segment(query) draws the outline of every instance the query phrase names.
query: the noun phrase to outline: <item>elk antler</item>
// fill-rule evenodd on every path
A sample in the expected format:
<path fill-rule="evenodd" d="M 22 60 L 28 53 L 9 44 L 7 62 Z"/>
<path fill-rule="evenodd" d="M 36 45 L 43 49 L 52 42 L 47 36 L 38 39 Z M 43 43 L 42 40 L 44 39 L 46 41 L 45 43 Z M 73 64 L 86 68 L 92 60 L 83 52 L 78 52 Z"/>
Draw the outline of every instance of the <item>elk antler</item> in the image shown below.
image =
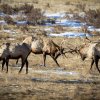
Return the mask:
<path fill-rule="evenodd" d="M 85 33 L 85 40 L 89 41 L 91 43 L 92 42 L 86 35 Z"/>
<path fill-rule="evenodd" d="M 62 44 L 65 43 L 65 39 L 64 39 L 61 41 L 60 48 L 62 48 Z"/>
<path fill-rule="evenodd" d="M 69 53 L 73 54 L 73 52 L 78 53 L 78 48 L 76 46 L 75 49 L 69 48 L 70 50 L 64 52 L 65 55 L 65 53 Z"/>

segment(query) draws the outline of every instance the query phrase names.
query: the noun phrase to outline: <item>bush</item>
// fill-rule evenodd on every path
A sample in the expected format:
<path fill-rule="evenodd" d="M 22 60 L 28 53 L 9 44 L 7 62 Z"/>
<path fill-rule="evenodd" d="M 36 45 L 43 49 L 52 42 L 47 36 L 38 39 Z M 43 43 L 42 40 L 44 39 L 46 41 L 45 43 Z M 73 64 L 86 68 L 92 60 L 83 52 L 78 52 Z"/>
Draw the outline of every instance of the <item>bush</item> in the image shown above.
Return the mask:
<path fill-rule="evenodd" d="M 93 10 L 89 9 L 88 11 L 84 11 L 84 16 L 80 16 L 77 14 L 74 15 L 74 17 L 75 19 L 80 21 L 83 22 L 87 23 L 89 25 L 96 26 L 94 27 L 100 28 L 100 9 Z"/>
<path fill-rule="evenodd" d="M 13 7 L 7 4 L 2 4 L 0 7 L 2 8 L 0 8 L 2 12 L 4 12 L 6 14 L 14 14 L 19 12 L 19 11 L 26 15 L 27 17 L 27 19 L 26 19 L 29 23 L 30 25 L 30 23 L 33 24 L 38 24 L 38 23 L 43 17 L 42 12 L 41 14 L 41 9 L 35 8 L 34 7 L 34 6 L 26 3 L 20 7 L 14 6 L 16 7 Z M 10 16 L 5 16 L 4 19 L 8 24 L 15 24 L 13 20 Z M 23 17 L 22 19 L 24 19 Z"/>
<path fill-rule="evenodd" d="M 77 8 L 82 11 L 85 11 L 86 5 L 87 4 L 82 4 L 80 3 L 76 5 Z"/>
<path fill-rule="evenodd" d="M 85 21 L 89 24 L 94 26 L 100 28 L 100 9 L 94 10 L 88 9 L 90 10 L 86 12 L 86 16 Z"/>
<path fill-rule="evenodd" d="M 13 19 L 9 16 L 5 16 L 4 19 L 8 24 L 10 24 L 14 25 L 15 23 Z"/>
<path fill-rule="evenodd" d="M 46 6 L 48 8 L 50 8 L 50 3 L 47 3 Z"/>
<path fill-rule="evenodd" d="M 42 12 L 41 14 L 41 9 L 35 8 L 33 9 L 32 9 L 30 13 L 27 14 L 27 20 L 32 23 L 34 24 L 38 24 L 38 23 L 43 17 Z"/>
<path fill-rule="evenodd" d="M 89 25 L 96 26 L 94 27 L 100 28 L 100 9 L 94 10 L 89 9 L 88 11 L 85 11 L 85 17 L 83 17 L 77 16 L 77 19 L 83 22 L 85 22 Z"/>
<path fill-rule="evenodd" d="M 20 11 L 20 7 L 19 7 L 15 5 L 13 8 L 13 13 L 15 13 L 15 14 L 19 12 Z"/>
<path fill-rule="evenodd" d="M 5 39 L 10 38 L 10 35 L 7 33 L 1 33 L 0 35 L 0 39 Z"/>
<path fill-rule="evenodd" d="M 24 5 L 20 7 L 20 10 L 24 11 L 25 14 L 30 13 L 34 7 L 32 6 L 34 5 L 30 5 L 26 3 Z"/>
<path fill-rule="evenodd" d="M 5 13 L 6 14 L 12 14 L 13 13 L 13 9 L 10 5 L 6 4 L 2 4 L 0 7 L 1 11 Z"/>

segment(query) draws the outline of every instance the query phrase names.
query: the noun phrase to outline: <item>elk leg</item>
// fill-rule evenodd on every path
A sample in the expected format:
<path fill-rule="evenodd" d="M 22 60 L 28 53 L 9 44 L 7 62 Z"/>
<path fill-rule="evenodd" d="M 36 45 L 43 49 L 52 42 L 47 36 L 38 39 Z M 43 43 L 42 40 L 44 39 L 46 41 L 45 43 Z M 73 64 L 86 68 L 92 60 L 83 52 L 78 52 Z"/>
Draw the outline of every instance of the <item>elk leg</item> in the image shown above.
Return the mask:
<path fill-rule="evenodd" d="M 2 71 L 3 71 L 5 63 L 5 60 L 3 58 L 2 67 Z"/>
<path fill-rule="evenodd" d="M 26 75 L 28 72 L 28 63 L 27 59 L 29 55 L 31 52 L 31 50 L 26 56 L 21 58 L 22 62 L 21 69 L 20 67 L 19 74 L 21 72 L 26 62 Z"/>
<path fill-rule="evenodd" d="M 28 74 L 28 60 L 26 60 L 26 74 Z"/>
<path fill-rule="evenodd" d="M 94 59 L 92 59 L 91 64 L 90 70 L 92 70 L 92 67 L 94 63 Z"/>
<path fill-rule="evenodd" d="M 47 53 L 43 52 L 43 66 L 47 67 L 45 65 L 46 58 L 46 54 Z"/>
<path fill-rule="evenodd" d="M 6 73 L 8 73 L 8 67 L 9 59 L 6 59 L 6 65 L 7 69 Z"/>
<path fill-rule="evenodd" d="M 17 59 L 16 64 L 18 63 L 19 59 Z"/>
<path fill-rule="evenodd" d="M 100 70 L 98 66 L 99 57 L 96 56 L 94 60 L 96 65 L 96 67 L 100 74 Z"/>
<path fill-rule="evenodd" d="M 56 63 L 59 68 L 60 66 L 57 61 L 54 57 L 54 56 L 51 55 L 51 56 Z"/>
<path fill-rule="evenodd" d="M 55 52 L 55 57 L 53 58 L 57 59 L 61 54 L 59 50 L 56 54 Z"/>
<path fill-rule="evenodd" d="M 22 70 L 24 66 L 25 62 L 25 60 L 23 61 L 22 59 L 22 64 L 20 69 L 19 72 L 19 74 Z"/>

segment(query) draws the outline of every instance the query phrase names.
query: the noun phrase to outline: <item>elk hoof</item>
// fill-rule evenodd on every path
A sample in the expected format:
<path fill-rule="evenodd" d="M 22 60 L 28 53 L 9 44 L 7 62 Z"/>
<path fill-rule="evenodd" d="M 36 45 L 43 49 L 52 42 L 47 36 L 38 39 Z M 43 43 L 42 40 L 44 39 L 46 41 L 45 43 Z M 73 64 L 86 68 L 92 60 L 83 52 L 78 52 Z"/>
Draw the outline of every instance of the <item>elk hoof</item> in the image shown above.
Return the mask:
<path fill-rule="evenodd" d="M 43 64 L 42 64 L 39 65 L 45 67 L 47 66 Z"/>
<path fill-rule="evenodd" d="M 28 74 L 28 72 L 25 73 Z"/>
<path fill-rule="evenodd" d="M 20 74 L 22 72 L 20 71 L 17 73 Z"/>
<path fill-rule="evenodd" d="M 5 72 L 8 73 L 8 71 Z"/>

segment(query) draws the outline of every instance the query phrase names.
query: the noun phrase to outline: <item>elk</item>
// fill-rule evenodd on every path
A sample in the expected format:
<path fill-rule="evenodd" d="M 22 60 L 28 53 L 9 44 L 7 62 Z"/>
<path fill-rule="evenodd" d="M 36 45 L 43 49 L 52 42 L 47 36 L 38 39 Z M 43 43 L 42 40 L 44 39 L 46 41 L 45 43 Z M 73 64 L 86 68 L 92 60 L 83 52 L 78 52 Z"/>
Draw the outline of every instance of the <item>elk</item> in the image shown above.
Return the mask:
<path fill-rule="evenodd" d="M 96 67 L 100 74 L 100 68 L 99 70 L 98 64 L 100 57 L 100 42 L 99 41 L 93 42 L 87 38 L 85 39 L 88 39 L 90 43 L 82 45 L 82 46 L 79 47 L 81 48 L 76 48 L 72 50 L 75 51 L 80 54 L 81 58 L 83 61 L 87 58 L 92 59 L 90 69 L 91 70 L 94 63 L 95 63 Z"/>
<path fill-rule="evenodd" d="M 30 46 L 32 45 L 30 45 L 25 43 L 13 45 L 11 43 L 7 43 L 3 45 L 2 46 L 0 50 L 0 60 L 3 60 L 2 65 L 2 71 L 6 62 L 7 71 L 5 72 L 8 72 L 8 67 L 9 59 L 17 59 L 21 58 L 22 62 L 22 63 L 19 73 L 23 70 L 22 69 L 26 63 L 26 73 L 28 73 L 28 60 L 27 59 L 29 55 L 31 52 Z"/>
<path fill-rule="evenodd" d="M 45 65 L 46 57 L 47 55 L 51 56 L 53 60 L 54 60 L 58 67 L 59 66 L 60 66 L 57 61 L 57 59 L 60 55 L 64 55 L 66 57 L 65 53 L 67 53 L 63 51 L 67 48 L 63 48 L 62 46 L 63 42 L 63 40 L 60 46 L 55 43 L 49 38 L 45 38 L 43 39 L 35 37 L 33 41 L 32 40 L 31 49 L 32 53 L 37 54 L 43 54 L 43 66 L 47 66 Z M 26 42 L 30 41 L 29 37 L 28 37 L 22 42 L 24 43 L 28 43 Z"/>

